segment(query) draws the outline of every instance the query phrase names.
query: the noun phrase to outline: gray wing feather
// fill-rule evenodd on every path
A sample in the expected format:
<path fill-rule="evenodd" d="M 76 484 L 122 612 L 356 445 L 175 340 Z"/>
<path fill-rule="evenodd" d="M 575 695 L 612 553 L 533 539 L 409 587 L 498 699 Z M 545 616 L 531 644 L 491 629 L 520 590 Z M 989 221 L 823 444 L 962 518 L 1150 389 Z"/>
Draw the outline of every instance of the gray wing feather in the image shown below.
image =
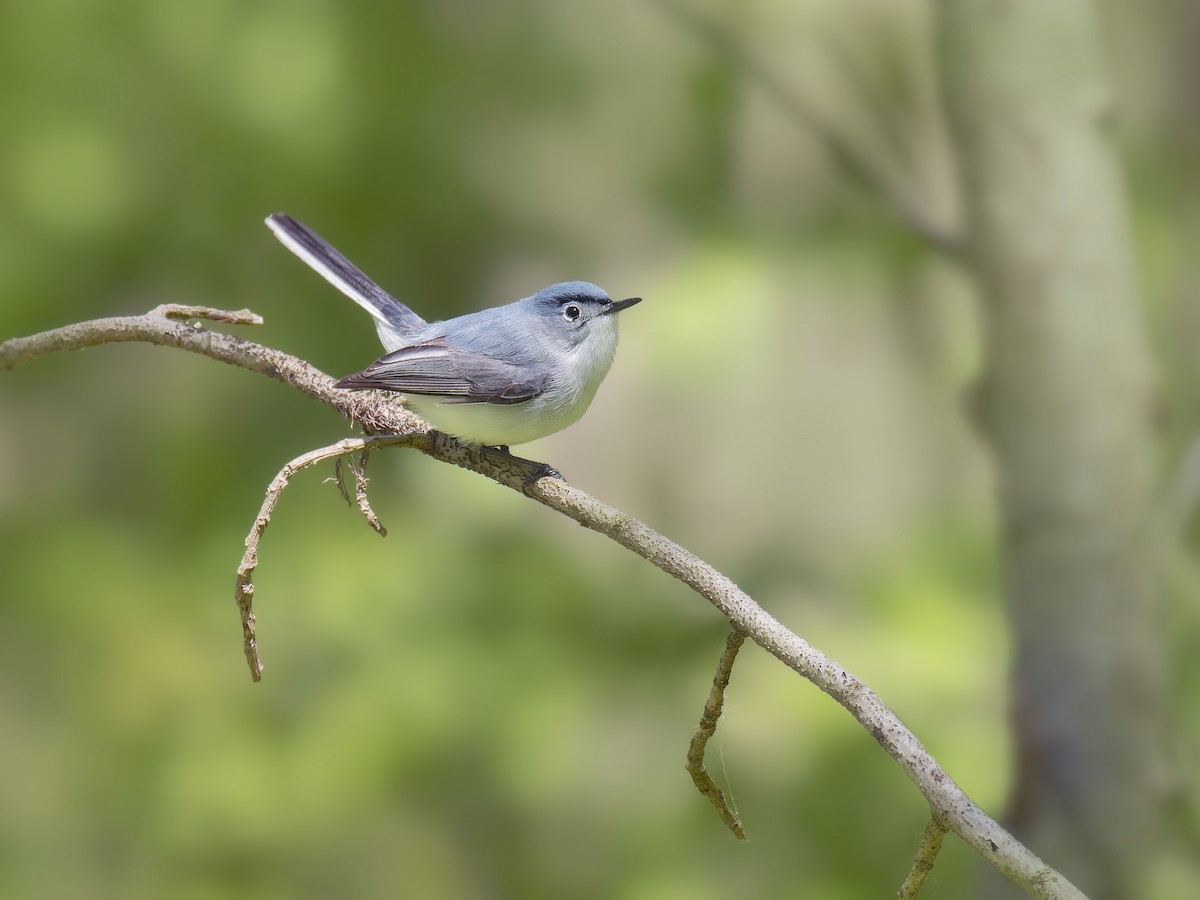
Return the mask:
<path fill-rule="evenodd" d="M 383 389 L 407 393 L 439 396 L 447 403 L 479 403 L 510 404 L 523 402 L 539 396 L 546 388 L 545 378 L 531 377 L 529 370 L 471 350 L 447 347 L 441 340 L 436 340 L 402 348 L 381 358 L 364 370 L 341 379 L 335 386 L 348 389 Z"/>

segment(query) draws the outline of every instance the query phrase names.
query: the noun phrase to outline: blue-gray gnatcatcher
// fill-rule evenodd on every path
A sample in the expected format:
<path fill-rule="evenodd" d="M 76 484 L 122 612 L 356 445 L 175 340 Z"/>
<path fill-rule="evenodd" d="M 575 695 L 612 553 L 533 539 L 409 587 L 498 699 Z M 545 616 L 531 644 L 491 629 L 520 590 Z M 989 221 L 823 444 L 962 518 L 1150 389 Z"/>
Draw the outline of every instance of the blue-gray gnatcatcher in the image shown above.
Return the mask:
<path fill-rule="evenodd" d="M 640 302 L 638 297 L 613 302 L 597 285 L 579 281 L 554 284 L 521 301 L 430 324 L 387 293 L 312 230 L 285 214 L 275 213 L 265 220 L 279 241 L 373 316 L 380 339 L 388 353 L 364 370 L 341 379 L 336 386 L 347 389 L 383 389 L 403 393 L 405 405 L 442 432 L 478 445 L 504 447 L 525 443 L 563 429 L 582 417 L 611 366 L 618 340 L 616 312 Z"/>

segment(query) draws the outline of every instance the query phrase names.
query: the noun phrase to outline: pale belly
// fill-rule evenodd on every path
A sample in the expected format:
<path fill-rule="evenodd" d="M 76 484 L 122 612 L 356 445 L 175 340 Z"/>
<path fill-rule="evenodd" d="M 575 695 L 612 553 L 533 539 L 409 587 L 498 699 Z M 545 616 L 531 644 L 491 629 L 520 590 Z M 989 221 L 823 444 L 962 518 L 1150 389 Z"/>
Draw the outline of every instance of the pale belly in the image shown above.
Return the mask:
<path fill-rule="evenodd" d="M 578 395 L 573 402 L 555 404 L 547 401 L 545 395 L 519 404 L 461 403 L 442 403 L 434 396 L 405 395 L 404 404 L 439 431 L 472 443 L 488 446 L 513 446 L 532 441 L 560 430 L 577 421 L 587 409 L 595 392 L 594 388 L 586 396 Z"/>

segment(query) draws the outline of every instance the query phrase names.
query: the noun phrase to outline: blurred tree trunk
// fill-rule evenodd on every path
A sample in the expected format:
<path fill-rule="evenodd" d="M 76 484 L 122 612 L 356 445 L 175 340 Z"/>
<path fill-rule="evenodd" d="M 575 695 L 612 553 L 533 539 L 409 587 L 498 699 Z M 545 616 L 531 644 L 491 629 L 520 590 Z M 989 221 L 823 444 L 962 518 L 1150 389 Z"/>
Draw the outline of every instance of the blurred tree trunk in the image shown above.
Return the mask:
<path fill-rule="evenodd" d="M 988 362 L 980 392 L 982 426 L 996 462 L 1002 521 L 1005 593 L 1014 642 L 1013 703 L 1017 771 L 1008 820 L 1017 836 L 1094 898 L 1137 897 L 1141 865 L 1161 818 L 1165 702 L 1163 590 L 1149 528 L 1160 457 L 1155 425 L 1155 373 L 1142 323 L 1120 180 L 1105 131 L 1109 102 L 1094 7 L 1084 0 L 941 0 L 943 79 L 962 175 L 969 261 L 982 293 Z M 1005 888 L 992 884 L 992 895 L 1009 896 Z"/>

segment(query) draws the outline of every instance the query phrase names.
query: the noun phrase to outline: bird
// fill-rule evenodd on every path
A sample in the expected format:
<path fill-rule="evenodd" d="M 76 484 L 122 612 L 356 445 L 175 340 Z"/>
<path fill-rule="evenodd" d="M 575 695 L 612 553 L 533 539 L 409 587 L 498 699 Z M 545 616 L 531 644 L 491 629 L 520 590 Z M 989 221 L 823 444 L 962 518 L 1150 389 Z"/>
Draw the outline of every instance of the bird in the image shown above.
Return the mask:
<path fill-rule="evenodd" d="M 613 301 L 603 289 L 586 281 L 568 281 L 550 285 L 521 300 L 442 321 L 429 322 L 389 294 L 310 228 L 284 213 L 268 215 L 266 223 L 285 246 L 373 317 L 378 335 L 387 353 L 360 371 L 341 378 L 334 386 L 348 390 L 381 389 L 402 394 L 402 403 L 437 430 L 468 443 L 503 450 L 552 434 L 580 420 L 612 365 L 618 341 L 617 313 L 641 302 L 640 296 Z"/>

